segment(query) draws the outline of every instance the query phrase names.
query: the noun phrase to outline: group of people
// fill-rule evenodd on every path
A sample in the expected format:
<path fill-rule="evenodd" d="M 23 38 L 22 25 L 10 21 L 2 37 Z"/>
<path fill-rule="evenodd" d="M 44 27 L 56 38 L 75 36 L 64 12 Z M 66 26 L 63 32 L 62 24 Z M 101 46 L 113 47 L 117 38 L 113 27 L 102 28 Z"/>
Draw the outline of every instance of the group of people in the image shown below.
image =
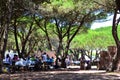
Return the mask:
<path fill-rule="evenodd" d="M 3 60 L 3 64 L 2 71 L 5 72 L 14 72 L 15 70 L 15 64 L 18 60 L 19 61 L 18 55 L 14 54 L 13 58 L 11 58 L 9 54 L 6 54 L 5 58 Z"/>
<path fill-rule="evenodd" d="M 39 68 L 38 67 L 43 64 L 45 65 L 48 65 L 53 66 L 54 64 L 54 58 L 49 56 L 46 52 L 44 52 L 41 54 L 41 58 L 37 57 L 35 54 L 31 55 L 30 55 L 25 58 L 24 59 L 20 58 L 19 57 L 16 53 L 12 53 L 12 55 L 9 50 L 5 55 L 5 58 L 3 60 L 4 65 L 10 65 L 21 66 L 25 66 L 29 67 L 34 66 L 35 68 Z"/>
<path fill-rule="evenodd" d="M 3 59 L 3 63 L 7 65 L 11 65 L 17 61 L 19 60 L 18 53 L 17 55 L 16 50 L 10 50 L 6 51 L 4 56 L 6 57 Z"/>
<path fill-rule="evenodd" d="M 8 53 L 3 61 L 4 64 L 7 65 L 11 65 L 15 63 L 15 62 L 19 60 L 18 55 L 14 54 L 14 57 L 12 59 Z"/>
<path fill-rule="evenodd" d="M 49 57 L 49 55 L 45 52 L 41 55 L 43 64 L 48 65 L 54 65 L 54 58 L 53 57 Z"/>

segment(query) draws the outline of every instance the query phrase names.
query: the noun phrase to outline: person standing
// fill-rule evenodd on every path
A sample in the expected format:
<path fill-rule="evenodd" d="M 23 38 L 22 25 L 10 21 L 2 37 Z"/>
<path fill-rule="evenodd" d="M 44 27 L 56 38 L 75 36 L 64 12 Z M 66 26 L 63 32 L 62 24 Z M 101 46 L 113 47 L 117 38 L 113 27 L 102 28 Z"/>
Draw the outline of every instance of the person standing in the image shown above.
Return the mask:
<path fill-rule="evenodd" d="M 47 63 L 47 55 L 45 51 L 42 56 L 43 68 L 45 70 L 48 68 Z"/>
<path fill-rule="evenodd" d="M 43 62 L 47 62 L 47 55 L 45 51 L 42 56 L 42 60 Z"/>

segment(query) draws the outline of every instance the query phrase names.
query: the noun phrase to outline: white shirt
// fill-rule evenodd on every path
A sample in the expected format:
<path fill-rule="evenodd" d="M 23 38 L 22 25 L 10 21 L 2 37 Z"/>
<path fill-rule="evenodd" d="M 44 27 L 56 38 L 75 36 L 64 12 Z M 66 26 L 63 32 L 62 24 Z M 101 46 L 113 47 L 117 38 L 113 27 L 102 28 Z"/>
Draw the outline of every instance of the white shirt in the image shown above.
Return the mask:
<path fill-rule="evenodd" d="M 42 57 L 43 62 L 46 62 L 47 60 L 47 55 L 45 54 L 43 54 Z"/>

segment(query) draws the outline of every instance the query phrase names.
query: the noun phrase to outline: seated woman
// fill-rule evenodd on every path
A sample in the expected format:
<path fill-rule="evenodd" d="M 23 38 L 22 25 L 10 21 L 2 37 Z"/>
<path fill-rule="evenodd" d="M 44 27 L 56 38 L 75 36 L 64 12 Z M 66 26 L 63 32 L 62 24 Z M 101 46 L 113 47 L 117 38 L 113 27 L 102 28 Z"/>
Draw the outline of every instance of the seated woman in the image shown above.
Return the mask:
<path fill-rule="evenodd" d="M 16 62 L 19 61 L 18 55 L 15 54 L 12 60 L 12 65 L 15 65 Z"/>
<path fill-rule="evenodd" d="M 13 62 L 14 60 L 15 62 L 19 60 L 18 55 L 15 54 L 13 58 Z"/>
<path fill-rule="evenodd" d="M 8 53 L 5 58 L 4 63 L 6 65 L 11 65 L 11 58 Z"/>

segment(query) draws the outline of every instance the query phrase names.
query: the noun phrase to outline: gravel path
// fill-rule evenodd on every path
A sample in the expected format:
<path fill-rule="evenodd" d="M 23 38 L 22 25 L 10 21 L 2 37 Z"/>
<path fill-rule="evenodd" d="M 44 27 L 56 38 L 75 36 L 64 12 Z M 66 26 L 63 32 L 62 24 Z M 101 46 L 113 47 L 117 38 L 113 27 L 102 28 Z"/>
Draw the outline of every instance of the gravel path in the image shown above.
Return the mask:
<path fill-rule="evenodd" d="M 99 70 L 77 70 L 79 69 L 75 70 L 70 70 L 60 69 L 62 70 L 47 71 L 31 72 L 24 72 L 12 74 L 1 74 L 0 76 L 0 80 L 120 80 L 120 72 L 113 72 L 109 73 L 101 70 L 97 71 Z"/>

